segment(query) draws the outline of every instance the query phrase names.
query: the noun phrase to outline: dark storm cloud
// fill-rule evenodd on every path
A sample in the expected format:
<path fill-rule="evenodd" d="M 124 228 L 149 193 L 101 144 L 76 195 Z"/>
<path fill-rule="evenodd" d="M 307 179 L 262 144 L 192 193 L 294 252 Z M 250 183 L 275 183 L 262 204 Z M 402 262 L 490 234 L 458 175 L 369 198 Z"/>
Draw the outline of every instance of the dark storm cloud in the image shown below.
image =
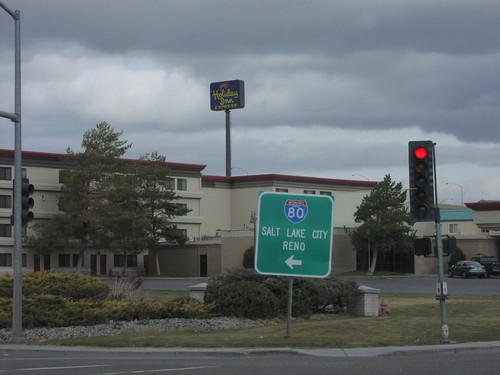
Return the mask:
<path fill-rule="evenodd" d="M 135 156 L 157 150 L 174 160 L 207 164 L 209 173 L 224 167 L 224 114 L 209 111 L 209 83 L 229 79 L 244 79 L 246 91 L 246 108 L 232 112 L 235 165 L 252 173 L 267 172 L 325 175 L 350 177 L 355 173 L 381 177 L 395 168 L 400 176 L 406 176 L 407 140 L 423 138 L 435 140 L 446 179 L 460 183 L 463 167 L 473 169 L 480 178 L 495 192 L 500 138 L 500 22 L 500 1 L 495 0 L 170 0 L 4 0 L 7 6 L 21 11 L 23 58 L 23 120 L 29 129 L 22 144 L 43 151 L 64 151 L 66 146 L 78 148 L 83 132 L 102 120 L 108 121 L 134 145 Z M 12 22 L 3 14 L 0 19 L 0 109 L 8 111 L 13 100 L 9 81 L 12 76 Z M 6 144 L 2 136 L 0 147 Z"/>
<path fill-rule="evenodd" d="M 89 0 L 76 2 L 64 0 L 31 0 L 18 4 L 27 23 L 26 27 L 36 39 L 54 39 L 79 41 L 84 44 L 107 52 L 116 51 L 152 49 L 173 53 L 197 54 L 203 53 L 232 54 L 236 53 L 263 54 L 282 52 L 288 53 L 343 54 L 369 50 L 392 50 L 397 49 L 458 54 L 483 53 L 498 51 L 497 34 L 497 24 L 500 8 L 498 1 L 387 1 L 341 1 L 321 0 L 304 1 L 294 0 L 285 1 L 261 0 L 247 1 L 163 0 L 121 1 Z"/>

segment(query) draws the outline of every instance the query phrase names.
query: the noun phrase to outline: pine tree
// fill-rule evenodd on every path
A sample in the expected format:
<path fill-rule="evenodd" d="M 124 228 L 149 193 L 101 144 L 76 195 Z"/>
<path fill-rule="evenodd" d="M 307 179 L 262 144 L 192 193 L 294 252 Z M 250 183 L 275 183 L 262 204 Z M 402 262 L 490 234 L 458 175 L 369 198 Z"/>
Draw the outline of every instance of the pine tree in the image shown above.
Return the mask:
<path fill-rule="evenodd" d="M 408 209 L 405 205 L 406 199 L 406 192 L 403 188 L 401 182 L 397 183 L 392 181 L 390 175 L 386 175 L 383 180 L 374 187 L 370 194 L 363 198 L 362 202 L 355 212 L 354 217 L 356 223 L 362 223 L 359 227 L 351 229 L 347 229 L 347 234 L 351 237 L 354 247 L 359 250 L 366 249 L 372 254 L 371 263 L 368 273 L 373 274 L 376 267 L 378 253 L 381 251 L 409 251 L 412 249 L 413 239 L 415 234 L 412 228 Z"/>

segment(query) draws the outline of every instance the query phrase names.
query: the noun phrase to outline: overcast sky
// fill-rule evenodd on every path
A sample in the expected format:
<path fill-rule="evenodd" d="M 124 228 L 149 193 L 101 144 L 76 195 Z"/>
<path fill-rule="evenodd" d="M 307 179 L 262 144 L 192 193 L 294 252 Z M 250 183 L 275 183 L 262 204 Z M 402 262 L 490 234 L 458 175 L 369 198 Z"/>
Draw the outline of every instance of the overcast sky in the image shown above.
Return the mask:
<path fill-rule="evenodd" d="M 210 110 L 210 82 L 239 79 L 245 82 L 246 107 L 231 111 L 232 161 L 233 175 L 275 173 L 336 178 L 381 180 L 386 174 L 408 186 L 408 140 L 433 140 L 436 144 L 438 201 L 449 204 L 461 204 L 461 191 L 465 202 L 500 199 L 500 1 L 494 0 L 173 0 L 1 0 L 9 9 L 21 11 L 22 57 L 22 106 L 23 146 L 25 150 L 65 153 L 67 147 L 80 152 L 83 132 L 106 120 L 133 145 L 126 156 L 133 158 L 156 150 L 170 161 L 208 165 L 203 174 L 225 175 L 225 113 Z M 14 112 L 13 19 L 0 9 L 0 110 Z M 11 120 L 0 119 L 0 148 L 13 148 L 14 132 Z"/>

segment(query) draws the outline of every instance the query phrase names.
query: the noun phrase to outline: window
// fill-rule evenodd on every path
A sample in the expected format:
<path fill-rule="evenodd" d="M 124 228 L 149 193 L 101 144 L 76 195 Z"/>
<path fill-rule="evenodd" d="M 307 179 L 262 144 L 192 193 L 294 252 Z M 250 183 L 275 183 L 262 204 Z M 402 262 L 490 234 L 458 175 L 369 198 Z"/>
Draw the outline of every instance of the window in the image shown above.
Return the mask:
<path fill-rule="evenodd" d="M 127 255 L 127 266 L 130 267 L 137 267 L 138 264 L 137 259 L 137 255 Z"/>
<path fill-rule="evenodd" d="M 450 223 L 449 226 L 449 233 L 452 234 L 459 234 L 459 227 L 457 223 Z"/>
<path fill-rule="evenodd" d="M 0 237 L 12 237 L 12 226 L 9 224 L 0 224 Z"/>
<path fill-rule="evenodd" d="M 187 179 L 184 179 L 181 178 L 177 179 L 177 190 L 187 191 Z"/>
<path fill-rule="evenodd" d="M 70 261 L 71 259 L 70 254 L 59 254 L 59 267 L 69 267 L 71 266 Z"/>
<path fill-rule="evenodd" d="M 73 261 L 72 266 L 75 267 L 77 267 L 78 266 L 79 254 L 74 254 L 72 255 Z M 82 261 L 82 266 L 84 266 L 84 261 Z"/>
<path fill-rule="evenodd" d="M 182 212 L 182 215 L 186 215 L 187 213 L 186 211 L 188 210 L 187 205 L 186 203 L 176 203 L 176 210 L 179 210 L 177 211 Z"/>
<path fill-rule="evenodd" d="M 8 253 L 0 253 L 0 267 L 11 267 L 12 265 L 12 254 Z"/>
<path fill-rule="evenodd" d="M 181 235 L 186 238 L 187 238 L 187 229 L 177 229 L 180 235 Z"/>
<path fill-rule="evenodd" d="M 137 255 L 127 255 L 127 266 L 130 267 L 137 267 Z M 123 267 L 123 260 L 124 258 L 122 254 L 115 254 L 114 257 L 114 267 Z"/>
<path fill-rule="evenodd" d="M 332 192 L 326 191 L 320 191 L 320 195 L 332 196 Z"/>
<path fill-rule="evenodd" d="M 170 190 L 174 190 L 175 188 L 175 179 L 173 178 L 168 178 L 166 188 Z"/>
<path fill-rule="evenodd" d="M 316 194 L 316 191 L 314 190 L 304 190 L 304 194 Z"/>
<path fill-rule="evenodd" d="M 280 192 L 287 193 L 288 191 L 288 189 L 286 188 L 276 188 L 275 190 L 276 192 Z"/>
<path fill-rule="evenodd" d="M 0 195 L 0 208 L 12 208 L 12 200 L 10 195 Z"/>
<path fill-rule="evenodd" d="M 0 167 L 0 180 L 12 180 L 12 172 L 10 167 Z"/>
<path fill-rule="evenodd" d="M 114 254 L 114 267 L 122 267 L 124 263 L 123 260 L 123 255 Z"/>

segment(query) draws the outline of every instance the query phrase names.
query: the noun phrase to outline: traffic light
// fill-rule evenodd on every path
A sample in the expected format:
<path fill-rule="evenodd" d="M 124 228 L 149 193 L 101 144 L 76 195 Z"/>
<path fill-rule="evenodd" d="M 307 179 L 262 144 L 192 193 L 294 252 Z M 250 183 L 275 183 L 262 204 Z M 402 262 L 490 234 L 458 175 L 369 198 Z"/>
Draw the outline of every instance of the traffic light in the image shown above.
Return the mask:
<path fill-rule="evenodd" d="M 22 182 L 22 224 L 25 225 L 29 222 L 33 220 L 34 215 L 31 209 L 34 205 L 34 200 L 31 196 L 35 190 L 33 185 L 29 183 L 29 179 L 23 177 Z"/>
<path fill-rule="evenodd" d="M 434 208 L 435 204 L 434 193 L 434 143 L 431 141 L 409 141 L 409 163 L 410 213 L 412 221 L 416 222 L 435 221 L 435 215 Z"/>
<path fill-rule="evenodd" d="M 416 256 L 428 256 L 432 254 L 433 252 L 432 245 L 432 241 L 430 237 L 422 237 L 424 238 L 420 238 L 414 239 L 414 252 Z"/>

